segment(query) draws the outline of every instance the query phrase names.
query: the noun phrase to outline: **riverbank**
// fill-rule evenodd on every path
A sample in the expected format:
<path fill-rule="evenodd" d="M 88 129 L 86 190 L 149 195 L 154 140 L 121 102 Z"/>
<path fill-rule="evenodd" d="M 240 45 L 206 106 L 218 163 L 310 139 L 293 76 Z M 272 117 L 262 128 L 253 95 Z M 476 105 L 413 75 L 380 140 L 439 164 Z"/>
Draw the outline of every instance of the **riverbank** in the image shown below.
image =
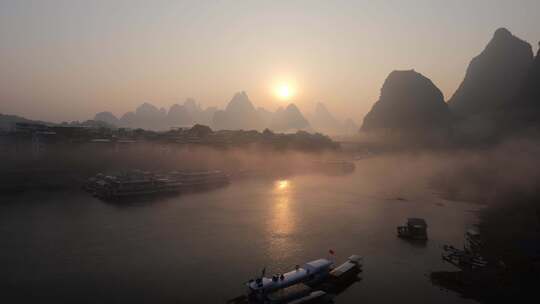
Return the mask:
<path fill-rule="evenodd" d="M 433 272 L 430 277 L 433 283 L 447 289 L 455 291 L 467 298 L 473 299 L 483 303 L 493 303 L 526 302 L 537 296 L 540 283 L 540 200 L 534 196 L 520 196 L 516 194 L 512 196 L 501 196 L 500 200 L 494 203 L 480 212 L 480 222 L 478 227 L 482 237 L 481 255 L 489 261 L 489 266 L 479 270 L 447 271 Z"/>

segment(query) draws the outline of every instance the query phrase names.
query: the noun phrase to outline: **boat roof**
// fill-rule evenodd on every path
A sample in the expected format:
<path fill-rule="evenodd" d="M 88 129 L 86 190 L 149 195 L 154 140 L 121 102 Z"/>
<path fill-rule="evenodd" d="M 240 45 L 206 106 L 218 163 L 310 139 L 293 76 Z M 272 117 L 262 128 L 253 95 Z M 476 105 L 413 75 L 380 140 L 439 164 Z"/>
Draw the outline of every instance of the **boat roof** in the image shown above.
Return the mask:
<path fill-rule="evenodd" d="M 328 267 L 333 264 L 332 263 L 332 262 L 326 259 L 319 259 L 312 261 L 305 264 L 304 267 L 306 269 L 312 271 L 317 271 Z"/>
<path fill-rule="evenodd" d="M 478 236 L 481 234 L 475 229 L 470 228 L 470 230 L 469 228 L 466 232 L 466 234 L 473 236 Z"/>
<path fill-rule="evenodd" d="M 427 227 L 427 224 L 425 220 L 421 218 L 408 218 L 407 220 L 407 224 L 409 225 L 416 226 L 420 226 Z"/>

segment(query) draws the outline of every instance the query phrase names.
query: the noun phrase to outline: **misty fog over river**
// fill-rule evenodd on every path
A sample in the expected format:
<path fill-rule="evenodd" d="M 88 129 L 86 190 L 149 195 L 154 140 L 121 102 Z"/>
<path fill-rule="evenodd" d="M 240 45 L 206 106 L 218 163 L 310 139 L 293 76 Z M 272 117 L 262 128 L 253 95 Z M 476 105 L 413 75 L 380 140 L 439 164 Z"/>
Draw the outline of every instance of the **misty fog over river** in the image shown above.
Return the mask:
<path fill-rule="evenodd" d="M 28 192 L 19 196 L 3 197 L 0 206 L 0 285 L 4 291 L 2 296 L 15 299 L 14 303 L 35 300 L 46 303 L 221 303 L 244 292 L 244 283 L 259 274 L 265 265 L 268 274 L 290 270 L 296 265 L 328 255 L 329 248 L 335 251 L 335 262 L 340 263 L 353 253 L 364 256 L 363 278 L 335 298 L 335 303 L 472 303 L 457 294 L 443 290 L 431 283 L 428 276 L 431 271 L 454 269 L 440 260 L 441 246 L 446 243 L 462 246 L 464 230 L 477 222 L 475 211 L 481 206 L 443 199 L 421 179 L 412 179 L 410 168 L 390 165 L 382 172 L 364 166 L 365 160 L 356 162 L 356 172 L 345 176 L 303 175 L 269 179 L 253 179 L 233 180 L 229 186 L 211 191 L 133 203 L 113 204 L 100 201 L 82 191 L 54 192 Z M 407 217 L 424 217 L 428 223 L 429 240 L 424 247 L 396 238 L 396 226 L 404 223 Z"/>

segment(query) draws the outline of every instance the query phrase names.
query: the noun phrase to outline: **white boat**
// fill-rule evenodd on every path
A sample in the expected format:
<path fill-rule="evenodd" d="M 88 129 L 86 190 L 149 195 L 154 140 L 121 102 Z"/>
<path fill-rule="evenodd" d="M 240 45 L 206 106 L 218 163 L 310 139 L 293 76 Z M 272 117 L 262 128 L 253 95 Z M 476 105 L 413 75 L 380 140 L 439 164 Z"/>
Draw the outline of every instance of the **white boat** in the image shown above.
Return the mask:
<path fill-rule="evenodd" d="M 425 220 L 421 218 L 408 218 L 406 225 L 397 227 L 397 233 L 398 237 L 403 238 L 414 240 L 419 240 L 426 241 L 428 237 L 427 236 L 427 224 Z"/>
<path fill-rule="evenodd" d="M 337 267 L 333 267 L 333 262 L 327 259 L 319 259 L 306 263 L 302 267 L 298 266 L 293 270 L 283 274 L 277 274 L 270 277 L 262 277 L 248 281 L 246 284 L 248 289 L 247 297 L 239 297 L 228 302 L 229 303 L 308 303 L 322 298 L 326 295 L 328 290 L 338 290 L 341 285 L 349 279 L 355 277 L 358 273 L 362 271 L 362 258 L 357 255 L 352 255 L 344 263 Z"/>
<path fill-rule="evenodd" d="M 264 295 L 264 294 L 302 282 L 306 282 L 316 280 L 328 276 L 333 263 L 329 260 L 325 259 L 318 259 L 305 264 L 301 267 L 297 267 L 296 269 L 286 273 L 273 275 L 272 277 L 263 277 L 251 280 L 247 283 L 248 290 L 248 294 Z"/>

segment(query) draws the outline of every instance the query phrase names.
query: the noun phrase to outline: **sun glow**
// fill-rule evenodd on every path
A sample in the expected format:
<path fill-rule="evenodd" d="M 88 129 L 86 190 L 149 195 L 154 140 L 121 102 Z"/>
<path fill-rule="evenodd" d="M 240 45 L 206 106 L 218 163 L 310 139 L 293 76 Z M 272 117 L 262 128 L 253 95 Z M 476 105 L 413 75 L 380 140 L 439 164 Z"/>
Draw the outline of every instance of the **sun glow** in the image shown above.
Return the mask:
<path fill-rule="evenodd" d="M 277 188 L 281 190 L 283 190 L 289 187 L 289 181 L 287 180 L 281 180 L 277 181 Z"/>
<path fill-rule="evenodd" d="M 275 93 L 278 98 L 282 100 L 288 100 L 292 97 L 294 96 L 294 91 L 290 85 L 286 84 L 281 84 L 275 89 Z"/>

